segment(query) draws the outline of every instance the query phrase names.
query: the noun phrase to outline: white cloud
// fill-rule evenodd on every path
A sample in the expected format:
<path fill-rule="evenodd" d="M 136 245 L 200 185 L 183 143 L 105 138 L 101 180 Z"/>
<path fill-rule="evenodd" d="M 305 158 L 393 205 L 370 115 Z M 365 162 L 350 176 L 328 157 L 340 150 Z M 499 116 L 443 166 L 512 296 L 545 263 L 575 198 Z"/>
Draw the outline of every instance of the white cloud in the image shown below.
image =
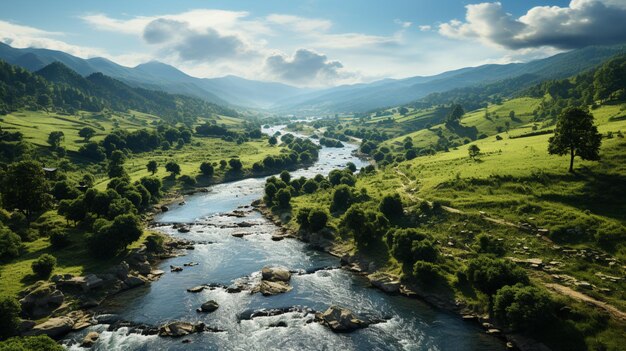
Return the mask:
<path fill-rule="evenodd" d="M 60 37 L 64 37 L 64 33 L 46 31 L 33 27 L 16 24 L 9 22 L 0 20 L 0 41 L 17 48 L 21 48 L 32 47 L 63 51 L 79 57 L 86 58 L 105 55 L 105 51 L 99 48 L 87 47 L 73 45 L 58 39 Z"/>
<path fill-rule="evenodd" d="M 269 23 L 283 26 L 288 27 L 288 29 L 294 30 L 300 32 L 309 33 L 314 31 L 321 32 L 325 32 L 329 30 L 332 26 L 332 22 L 328 20 L 320 19 L 313 19 L 290 15 L 280 14 L 271 14 L 266 18 Z"/>
<path fill-rule="evenodd" d="M 420 31 L 424 32 L 426 31 L 430 31 L 432 30 L 432 26 L 430 25 L 419 25 L 418 27 Z"/>
<path fill-rule="evenodd" d="M 270 56 L 266 59 L 265 65 L 269 73 L 273 76 L 283 81 L 299 84 L 315 81 L 327 84 L 343 80 L 352 76 L 353 74 L 343 70 L 343 65 L 341 62 L 328 60 L 327 56 L 307 49 L 298 49 L 292 57 L 288 57 L 282 54 L 278 54 Z"/>
<path fill-rule="evenodd" d="M 553 47 L 559 49 L 570 49 L 593 45 L 602 45 L 619 43 L 626 41 L 626 2 L 615 0 L 572 0 L 568 7 L 548 6 L 539 6 L 531 8 L 526 14 L 518 18 L 505 12 L 500 2 L 474 4 L 466 6 L 467 10 L 465 22 L 454 20 L 439 25 L 439 33 L 447 37 L 460 39 L 467 38 L 475 38 L 485 43 L 515 50 L 526 48 Z"/>
<path fill-rule="evenodd" d="M 403 28 L 406 28 L 404 29 L 411 27 L 412 23 L 413 22 L 407 21 L 403 21 L 399 19 L 395 19 L 394 22 Z"/>

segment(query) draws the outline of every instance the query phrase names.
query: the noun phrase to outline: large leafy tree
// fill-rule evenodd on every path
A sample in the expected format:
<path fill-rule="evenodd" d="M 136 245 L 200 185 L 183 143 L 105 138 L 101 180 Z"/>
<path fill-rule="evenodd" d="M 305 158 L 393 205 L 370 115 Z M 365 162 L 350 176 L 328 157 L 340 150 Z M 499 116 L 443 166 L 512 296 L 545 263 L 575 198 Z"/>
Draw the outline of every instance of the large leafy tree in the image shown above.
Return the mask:
<path fill-rule="evenodd" d="M 49 186 L 42 167 L 38 162 L 32 161 L 22 161 L 17 163 L 10 165 L 2 180 L 2 185 L 1 190 L 4 207 L 9 210 L 18 209 L 30 220 L 33 213 L 45 210 L 49 208 L 51 204 L 51 195 L 48 194 Z"/>
<path fill-rule="evenodd" d="M 57 149 L 59 148 L 61 143 L 64 139 L 64 133 L 61 131 L 54 131 L 49 134 L 48 139 L 49 140 L 47 140 L 53 149 Z"/>
<path fill-rule="evenodd" d="M 558 118 L 555 131 L 555 135 L 549 139 L 549 144 L 548 151 L 550 154 L 563 155 L 570 154 L 570 163 L 569 172 L 574 172 L 574 160 L 575 156 L 579 156 L 582 160 L 599 160 L 599 150 L 601 143 L 602 136 L 598 132 L 593 120 L 593 116 L 590 113 L 579 108 L 568 108 L 561 113 Z"/>
<path fill-rule="evenodd" d="M 84 141 L 87 142 L 94 136 L 95 136 L 96 132 L 93 128 L 89 127 L 85 127 L 80 130 L 79 129 L 78 135 L 83 138 L 84 138 Z"/>

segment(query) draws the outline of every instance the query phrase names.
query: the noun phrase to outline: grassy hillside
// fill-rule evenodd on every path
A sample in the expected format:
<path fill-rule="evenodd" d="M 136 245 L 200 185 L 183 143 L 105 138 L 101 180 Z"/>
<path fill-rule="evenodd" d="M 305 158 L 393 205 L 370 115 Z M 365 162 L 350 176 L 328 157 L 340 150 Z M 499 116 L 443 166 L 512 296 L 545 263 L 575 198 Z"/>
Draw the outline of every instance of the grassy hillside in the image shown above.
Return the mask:
<path fill-rule="evenodd" d="M 626 218 L 626 141 L 621 134 L 626 131 L 626 109 L 624 104 L 604 105 L 592 110 L 599 132 L 604 135 L 598 162 L 576 160 L 576 174 L 568 173 L 568 158 L 547 154 L 549 134 L 525 136 L 532 131 L 533 112 L 539 104 L 539 99 L 523 98 L 488 106 L 489 118 L 485 118 L 485 109 L 465 113 L 461 125 L 474 127 L 487 137 L 442 152 L 380 167 L 377 172 L 359 175 L 353 193 L 360 194 L 357 206 L 377 212 L 383 196 L 398 193 L 401 197 L 406 213 L 401 219 L 390 219 L 389 228 L 400 227 L 416 228 L 434 238 L 439 255 L 437 266 L 444 278 L 444 282 L 418 285 L 427 294 L 462 301 L 471 309 L 484 313 L 488 304 L 486 296 L 473 289 L 458 276 L 478 253 L 477 238 L 485 234 L 502 244 L 504 251 L 502 257 L 520 262 L 531 259 L 539 259 L 542 268 L 532 268 L 529 263 L 521 263 L 534 285 L 548 291 L 553 300 L 572 309 L 575 316 L 562 316 L 563 325 L 554 325 L 548 333 L 540 333 L 535 336 L 555 349 L 582 349 L 598 347 L 617 351 L 621 346 L 617 341 L 626 337 L 626 325 L 619 314 L 626 311 L 626 281 L 624 277 Z M 361 245 L 346 227 L 345 211 L 331 211 L 329 222 L 338 249 L 362 255 L 374 261 L 381 271 L 405 277 L 409 282 L 410 269 L 390 253 L 388 234 L 377 241 L 373 237 L 367 246 Z M 336 189 L 332 187 L 292 198 L 290 211 L 294 217 L 301 209 L 312 208 L 332 209 Z M 415 145 L 428 145 L 439 137 L 433 129 L 446 128 L 444 124 L 409 134 Z M 423 200 L 445 206 L 438 215 L 424 210 Z M 477 145 L 482 151 L 476 161 L 468 158 L 468 147 Z M 404 134 L 383 144 L 397 147 L 406 139 Z M 582 293 L 595 301 L 596 306 L 581 302 L 575 293 Z M 510 131 L 498 133 L 496 127 L 503 125 L 502 120 L 509 120 Z M 287 225 L 298 231 L 299 224 L 293 219 Z M 509 118 L 509 111 L 515 111 L 515 119 Z"/>

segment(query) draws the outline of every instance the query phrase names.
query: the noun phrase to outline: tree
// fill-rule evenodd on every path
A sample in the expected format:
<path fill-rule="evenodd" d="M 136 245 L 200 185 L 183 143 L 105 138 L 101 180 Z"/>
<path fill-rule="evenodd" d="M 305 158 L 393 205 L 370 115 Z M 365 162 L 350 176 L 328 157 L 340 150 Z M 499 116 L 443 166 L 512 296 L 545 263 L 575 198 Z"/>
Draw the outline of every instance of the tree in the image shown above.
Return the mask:
<path fill-rule="evenodd" d="M 277 191 L 276 195 L 276 199 L 279 207 L 285 209 L 289 208 L 290 206 L 291 194 L 289 190 L 284 188 Z"/>
<path fill-rule="evenodd" d="M 403 214 L 403 205 L 400 196 L 396 193 L 397 194 L 388 195 L 384 196 L 379 205 L 379 210 L 389 219 L 401 217 Z"/>
<path fill-rule="evenodd" d="M 45 278 L 49 277 L 57 263 L 57 261 L 55 257 L 51 255 L 47 254 L 43 254 L 31 264 L 31 268 L 36 275 L 41 278 Z"/>
<path fill-rule="evenodd" d="M 64 133 L 61 131 L 54 131 L 49 134 L 47 141 L 49 145 L 50 144 L 53 149 L 57 149 L 60 147 L 61 143 L 64 139 Z"/>
<path fill-rule="evenodd" d="M 583 160 L 600 160 L 599 151 L 602 137 L 594 124 L 593 117 L 590 113 L 579 108 L 568 108 L 561 113 L 558 118 L 555 130 L 555 135 L 549 138 L 548 154 L 565 155 L 569 153 L 570 157 L 570 161 L 569 172 L 574 172 L 574 160 L 575 156 L 579 156 Z"/>
<path fill-rule="evenodd" d="M 343 211 L 347 209 L 351 204 L 353 200 L 353 193 L 352 188 L 345 184 L 341 184 L 335 188 L 331 205 L 331 212 L 339 211 Z"/>
<path fill-rule="evenodd" d="M 273 136 L 269 138 L 268 143 L 273 146 L 277 144 L 277 138 Z"/>
<path fill-rule="evenodd" d="M 313 209 L 309 211 L 308 218 L 308 222 L 310 227 L 312 231 L 316 232 L 326 227 L 328 220 L 328 216 L 327 212 L 322 209 L 316 208 L 318 209 Z"/>
<path fill-rule="evenodd" d="M 8 228 L 0 226 L 0 260 L 6 260 L 14 258 L 18 256 L 20 252 L 22 245 L 20 237 Z"/>
<path fill-rule="evenodd" d="M 280 177 L 285 183 L 289 184 L 291 180 L 291 176 L 289 172 L 285 170 L 284 170 L 280 173 Z"/>
<path fill-rule="evenodd" d="M 213 177 L 214 173 L 214 168 L 212 164 L 208 162 L 202 162 L 200 166 L 200 170 L 203 175 L 207 177 Z"/>
<path fill-rule="evenodd" d="M 316 181 L 312 179 L 308 179 L 303 185 L 302 189 L 303 189 L 305 193 L 310 194 L 314 193 L 318 188 L 318 184 Z"/>
<path fill-rule="evenodd" d="M 28 222 L 34 213 L 48 209 L 51 204 L 51 197 L 48 193 L 48 183 L 41 165 L 37 162 L 33 161 L 22 161 L 10 165 L 2 180 L 2 186 L 0 190 L 2 197 L 4 207 L 9 210 L 18 209 L 25 215 Z"/>
<path fill-rule="evenodd" d="M 468 147 L 468 152 L 470 159 L 474 160 L 475 162 L 476 158 L 480 155 L 481 150 L 480 149 L 477 145 L 473 144 Z"/>
<path fill-rule="evenodd" d="M 497 291 L 495 298 L 493 310 L 496 319 L 513 330 L 528 331 L 536 331 L 550 324 L 554 319 L 553 313 L 555 304 L 545 292 L 535 287 L 518 284 L 513 286 L 505 286 Z"/>
<path fill-rule="evenodd" d="M 448 115 L 447 116 L 446 120 L 450 122 L 454 122 L 460 120 L 465 113 L 461 105 L 455 104 L 451 109 Z"/>
<path fill-rule="evenodd" d="M 237 158 L 233 158 L 228 161 L 229 166 L 231 167 L 232 171 L 238 172 L 242 170 L 243 166 L 242 162 Z"/>
<path fill-rule="evenodd" d="M 101 258 L 107 258 L 116 254 L 131 243 L 139 239 L 143 232 L 141 223 L 135 215 L 129 214 L 118 215 L 112 222 L 102 219 L 98 219 L 94 224 L 94 233 L 88 237 L 87 242 L 89 248 L 93 254 Z"/>
<path fill-rule="evenodd" d="M 170 173 L 170 177 L 174 179 L 176 175 L 180 174 L 181 170 L 180 166 L 175 162 L 174 161 L 170 161 L 166 163 L 165 167 L 166 171 Z"/>
<path fill-rule="evenodd" d="M 93 128 L 89 127 L 85 127 L 81 129 L 80 129 L 78 133 L 79 136 L 83 138 L 85 142 L 88 142 L 94 135 L 95 137 L 96 132 Z"/>
<path fill-rule="evenodd" d="M 479 290 L 486 294 L 491 298 L 501 287 L 508 285 L 514 285 L 518 283 L 527 284 L 529 281 L 525 271 L 510 261 L 501 259 L 497 259 L 487 256 L 482 255 L 470 261 L 467 270 L 467 276 L 470 282 Z"/>
<path fill-rule="evenodd" d="M 0 319 L 0 340 L 6 339 L 17 334 L 19 330 L 20 320 L 19 316 L 21 312 L 21 308 L 19 303 L 13 298 L 8 296 L 0 297 L 0 316 L 3 316 Z"/>
<path fill-rule="evenodd" d="M 158 163 L 154 160 L 152 160 L 148 162 L 146 166 L 148 171 L 153 175 L 158 171 Z"/>

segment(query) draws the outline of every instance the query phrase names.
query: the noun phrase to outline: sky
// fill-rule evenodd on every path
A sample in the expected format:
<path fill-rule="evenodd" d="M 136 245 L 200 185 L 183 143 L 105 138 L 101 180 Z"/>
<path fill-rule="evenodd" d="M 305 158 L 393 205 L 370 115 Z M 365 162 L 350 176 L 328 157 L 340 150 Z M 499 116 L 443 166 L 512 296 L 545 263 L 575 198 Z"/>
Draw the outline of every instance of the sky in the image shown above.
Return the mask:
<path fill-rule="evenodd" d="M 301 0 L 218 0 L 212 1 L 174 0 L 71 0 L 61 1 L 5 0 L 0 3 L 0 41 L 16 47 L 38 47 L 64 51 L 83 58 L 104 57 L 123 65 L 132 67 L 153 60 L 168 63 L 189 74 L 198 77 L 215 77 L 235 75 L 251 79 L 282 82 L 298 86 L 319 87 L 372 81 L 385 78 L 400 78 L 421 75 L 431 75 L 454 69 L 491 63 L 523 62 L 586 46 L 626 42 L 626 0 L 503 0 L 496 2 L 453 0 Z"/>

